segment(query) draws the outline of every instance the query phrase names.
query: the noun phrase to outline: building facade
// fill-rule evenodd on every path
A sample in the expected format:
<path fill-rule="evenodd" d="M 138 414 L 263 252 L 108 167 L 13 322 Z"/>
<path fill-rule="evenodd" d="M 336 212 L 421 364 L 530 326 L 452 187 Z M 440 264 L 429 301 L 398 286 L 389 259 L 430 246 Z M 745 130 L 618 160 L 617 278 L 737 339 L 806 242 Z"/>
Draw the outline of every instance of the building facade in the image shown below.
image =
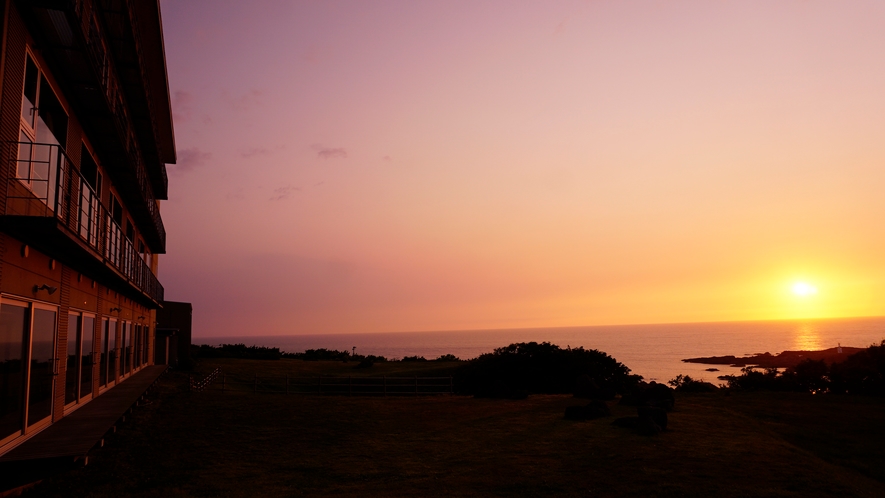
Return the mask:
<path fill-rule="evenodd" d="M 163 301 L 163 288 L 157 279 L 158 255 L 165 253 L 165 232 L 158 203 L 167 197 L 166 163 L 176 162 L 159 0 L 0 0 L 2 23 L 0 35 L 0 455 L 154 363 L 155 312 Z"/>

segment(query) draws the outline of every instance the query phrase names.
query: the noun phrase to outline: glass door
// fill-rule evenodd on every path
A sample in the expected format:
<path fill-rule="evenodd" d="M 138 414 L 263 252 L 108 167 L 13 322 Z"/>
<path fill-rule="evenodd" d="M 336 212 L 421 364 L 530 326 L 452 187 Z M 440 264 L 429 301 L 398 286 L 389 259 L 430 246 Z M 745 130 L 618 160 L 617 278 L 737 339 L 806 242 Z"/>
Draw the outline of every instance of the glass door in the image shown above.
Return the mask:
<path fill-rule="evenodd" d="M 0 303 L 0 445 L 34 429 L 44 426 L 51 420 L 55 379 L 57 373 L 56 342 L 57 309 L 51 306 L 4 299 Z"/>
<path fill-rule="evenodd" d="M 88 399 L 92 397 L 93 389 L 93 374 L 95 366 L 94 337 L 95 321 L 95 317 L 91 316 L 82 316 L 82 345 L 80 353 L 81 360 L 80 393 L 80 400 Z"/>
<path fill-rule="evenodd" d="M 24 388 L 25 370 L 25 347 L 28 328 L 28 309 L 27 305 L 10 301 L 0 304 L 0 445 L 20 435 L 23 429 L 22 425 L 24 414 L 24 402 L 25 392 Z"/>
<path fill-rule="evenodd" d="M 56 323 L 57 313 L 56 309 L 34 303 L 33 308 L 33 316 L 30 345 L 27 406 L 27 426 L 31 427 L 44 422 L 48 423 L 52 413 L 52 402 L 57 369 L 55 353 L 56 349 Z"/>
<path fill-rule="evenodd" d="M 80 370 L 81 364 L 81 347 L 82 339 L 81 316 L 79 313 L 69 313 L 68 318 L 67 349 L 67 357 L 65 381 L 65 406 L 78 402 L 80 395 L 80 382 L 81 374 Z"/>
<path fill-rule="evenodd" d="M 109 355 L 108 366 L 108 385 L 112 385 L 116 384 L 117 374 L 116 359 L 118 355 L 117 352 L 117 343 L 116 339 L 117 329 L 117 319 L 110 319 L 108 326 L 108 339 L 107 339 Z"/>
<path fill-rule="evenodd" d="M 125 320 L 122 325 L 121 340 L 121 378 L 129 375 L 131 367 L 131 323 Z"/>
<path fill-rule="evenodd" d="M 100 337 L 100 359 L 99 363 L 100 375 L 100 387 L 104 388 L 114 384 L 115 376 L 115 361 L 114 356 L 116 344 L 116 319 L 103 318 Z"/>
<path fill-rule="evenodd" d="M 134 324 L 134 371 L 136 371 L 140 368 L 141 350 L 141 324 Z"/>

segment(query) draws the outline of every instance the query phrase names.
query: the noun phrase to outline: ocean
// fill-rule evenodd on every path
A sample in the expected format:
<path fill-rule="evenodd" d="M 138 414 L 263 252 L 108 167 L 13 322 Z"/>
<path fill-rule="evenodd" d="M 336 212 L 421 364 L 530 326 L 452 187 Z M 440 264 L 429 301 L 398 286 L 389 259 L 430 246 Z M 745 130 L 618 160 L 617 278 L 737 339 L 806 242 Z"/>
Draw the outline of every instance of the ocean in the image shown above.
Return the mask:
<path fill-rule="evenodd" d="M 249 346 L 277 347 L 286 352 L 301 352 L 307 349 L 325 348 L 351 351 L 354 346 L 358 354 L 384 356 L 391 359 L 418 355 L 431 360 L 448 353 L 467 360 L 512 343 L 534 341 L 539 342 L 548 341 L 563 347 L 582 347 L 607 353 L 649 381 L 665 382 L 682 373 L 718 384 L 717 376 L 741 372 L 739 368 L 687 363 L 680 361 L 686 358 L 731 355 L 739 356 L 768 352 L 775 354 L 788 350 L 820 350 L 838 346 L 866 347 L 885 339 L 885 316 L 843 319 L 764 321 L 569 327 L 489 330 L 302 335 L 207 337 L 193 337 L 193 343 L 214 345 L 243 343 Z M 705 371 L 710 367 L 719 368 L 718 372 Z"/>

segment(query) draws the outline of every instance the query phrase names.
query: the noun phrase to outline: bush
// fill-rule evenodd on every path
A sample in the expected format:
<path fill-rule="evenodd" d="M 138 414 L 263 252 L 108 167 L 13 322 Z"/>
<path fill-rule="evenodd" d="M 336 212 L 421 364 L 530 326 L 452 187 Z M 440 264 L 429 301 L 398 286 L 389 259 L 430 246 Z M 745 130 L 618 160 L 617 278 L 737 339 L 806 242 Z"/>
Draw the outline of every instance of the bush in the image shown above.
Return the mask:
<path fill-rule="evenodd" d="M 709 392 L 716 391 L 718 388 L 714 384 L 694 379 L 687 375 L 681 375 L 681 374 L 667 382 L 677 391 L 684 392 Z"/>
<path fill-rule="evenodd" d="M 830 379 L 830 388 L 832 392 L 854 394 L 885 395 L 885 339 L 878 345 L 872 345 L 867 349 L 849 356 L 844 362 L 832 365 L 829 375 Z"/>
<path fill-rule="evenodd" d="M 232 358 L 253 359 L 278 360 L 283 356 L 278 348 L 259 347 L 255 345 L 248 347 L 243 344 L 223 344 L 217 347 L 206 345 L 192 345 L 191 351 L 193 357 L 204 358 Z"/>
<path fill-rule="evenodd" d="M 427 359 L 422 356 L 405 356 L 407 357 L 403 357 L 401 361 L 406 362 L 424 362 L 428 361 Z"/>
<path fill-rule="evenodd" d="M 486 397 L 514 397 L 518 394 L 558 394 L 574 392 L 577 378 L 587 374 L 599 388 L 611 389 L 617 392 L 623 392 L 635 385 L 642 377 L 630 374 L 630 369 L 606 354 L 596 350 L 574 349 L 563 349 L 548 342 L 541 343 L 532 342 L 511 344 L 467 362 L 456 370 L 454 377 L 456 392 Z"/>
<path fill-rule="evenodd" d="M 283 356 L 287 358 L 298 359 L 308 361 L 335 361 L 333 360 L 348 362 L 351 358 L 351 353 L 347 351 L 330 350 L 323 348 L 318 349 L 309 349 L 302 353 L 284 353 Z"/>
<path fill-rule="evenodd" d="M 805 392 L 827 392 L 829 385 L 829 377 L 828 379 L 829 368 L 823 360 L 818 360 L 806 359 L 795 366 L 786 370 L 781 376 L 782 389 Z"/>
<path fill-rule="evenodd" d="M 433 361 L 448 362 L 458 362 L 462 361 L 461 359 L 452 354 L 448 354 L 444 355 L 441 355 Z"/>

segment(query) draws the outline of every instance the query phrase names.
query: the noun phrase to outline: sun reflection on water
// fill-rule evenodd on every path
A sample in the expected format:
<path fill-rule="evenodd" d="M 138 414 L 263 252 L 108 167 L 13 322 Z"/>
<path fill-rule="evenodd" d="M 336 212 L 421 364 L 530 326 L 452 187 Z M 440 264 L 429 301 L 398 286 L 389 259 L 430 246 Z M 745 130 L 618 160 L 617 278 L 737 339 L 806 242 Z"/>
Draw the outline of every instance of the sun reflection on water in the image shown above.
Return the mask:
<path fill-rule="evenodd" d="M 813 324 L 805 323 L 798 324 L 793 341 L 794 343 L 792 350 L 807 351 L 824 349 L 821 344 L 820 337 L 817 328 Z"/>

